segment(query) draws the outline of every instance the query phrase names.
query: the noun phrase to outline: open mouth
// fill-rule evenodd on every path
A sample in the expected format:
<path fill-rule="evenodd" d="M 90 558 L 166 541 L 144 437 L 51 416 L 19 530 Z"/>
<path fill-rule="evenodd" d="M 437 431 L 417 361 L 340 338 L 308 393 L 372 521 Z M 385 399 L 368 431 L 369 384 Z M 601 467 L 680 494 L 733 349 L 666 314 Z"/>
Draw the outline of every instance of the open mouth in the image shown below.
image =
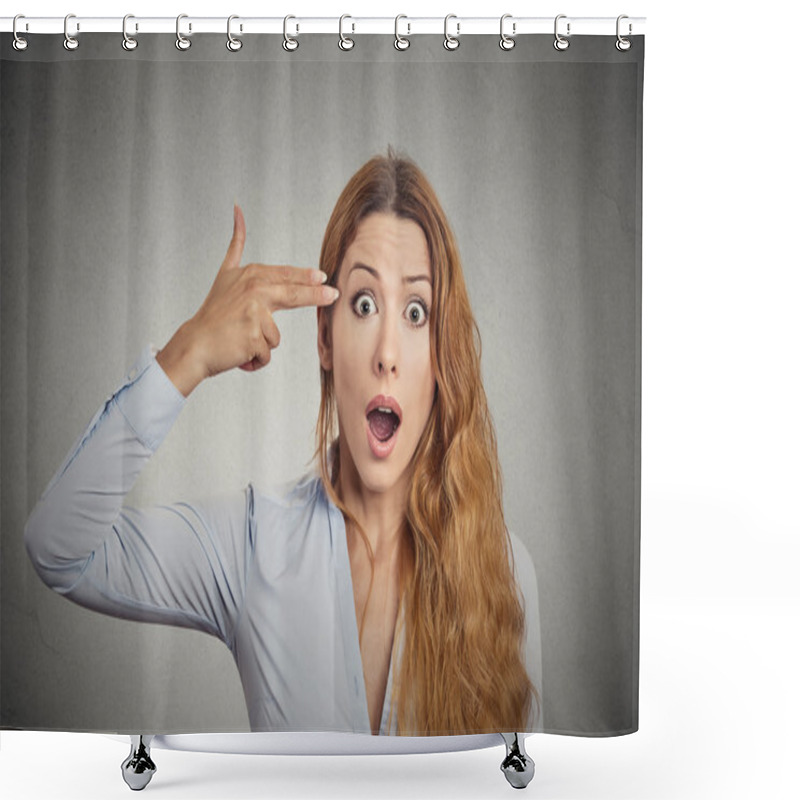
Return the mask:
<path fill-rule="evenodd" d="M 372 433 L 379 442 L 387 442 L 394 434 L 400 423 L 399 417 L 392 409 L 384 407 L 378 407 L 371 411 L 367 416 L 369 426 Z"/>
<path fill-rule="evenodd" d="M 367 422 L 367 441 L 374 457 L 380 459 L 388 458 L 392 452 L 398 440 L 398 430 L 403 421 L 403 414 L 401 406 L 393 397 L 380 394 L 372 398 L 365 411 Z"/>

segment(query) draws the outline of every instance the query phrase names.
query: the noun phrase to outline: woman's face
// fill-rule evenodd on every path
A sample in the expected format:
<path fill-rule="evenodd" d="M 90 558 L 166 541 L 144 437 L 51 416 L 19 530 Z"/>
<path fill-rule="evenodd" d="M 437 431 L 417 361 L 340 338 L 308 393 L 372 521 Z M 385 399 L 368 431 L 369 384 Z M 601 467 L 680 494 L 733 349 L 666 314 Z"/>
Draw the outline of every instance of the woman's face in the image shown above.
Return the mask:
<path fill-rule="evenodd" d="M 435 386 L 430 353 L 430 312 L 432 301 L 432 273 L 425 235 L 417 223 L 386 213 L 374 213 L 362 220 L 341 264 L 337 285 L 342 294 L 331 312 L 330 331 L 324 314 L 320 315 L 319 350 L 322 367 L 332 371 L 338 413 L 341 448 L 350 454 L 365 490 L 381 493 L 393 487 L 405 476 L 432 408 Z"/>

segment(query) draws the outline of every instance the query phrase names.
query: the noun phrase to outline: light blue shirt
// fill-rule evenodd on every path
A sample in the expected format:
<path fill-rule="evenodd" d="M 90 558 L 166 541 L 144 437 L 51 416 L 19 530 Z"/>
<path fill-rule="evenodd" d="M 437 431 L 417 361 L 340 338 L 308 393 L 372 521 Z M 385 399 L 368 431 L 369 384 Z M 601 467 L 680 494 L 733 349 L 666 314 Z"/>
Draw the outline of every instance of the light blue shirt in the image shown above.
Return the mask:
<path fill-rule="evenodd" d="M 258 492 L 251 484 L 242 492 L 141 510 L 121 505 L 137 476 L 163 440 L 186 402 L 147 348 L 121 386 L 99 410 L 46 489 L 26 524 L 25 541 L 33 565 L 45 584 L 82 606 L 123 618 L 199 629 L 222 639 L 233 655 L 241 677 L 251 728 L 255 731 L 326 731 L 371 733 L 360 650 L 344 518 L 328 497 L 317 472 L 305 476 L 285 495 Z M 541 666 L 538 599 L 534 566 L 520 540 L 511 534 L 512 553 L 526 614 L 526 665 L 532 681 L 541 694 Z M 397 732 L 389 717 L 392 677 L 390 668 L 381 722 L 381 734 Z M 403 648 L 401 635 L 393 647 Z"/>

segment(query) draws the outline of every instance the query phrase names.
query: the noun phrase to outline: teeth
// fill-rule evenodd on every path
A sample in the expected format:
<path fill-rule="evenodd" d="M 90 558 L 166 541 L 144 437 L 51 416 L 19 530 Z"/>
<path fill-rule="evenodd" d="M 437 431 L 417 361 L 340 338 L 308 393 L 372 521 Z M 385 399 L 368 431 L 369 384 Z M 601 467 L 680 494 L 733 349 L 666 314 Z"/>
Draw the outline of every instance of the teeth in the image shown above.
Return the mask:
<path fill-rule="evenodd" d="M 378 407 L 378 409 L 377 410 L 383 413 L 394 413 L 391 408 L 383 407 Z"/>

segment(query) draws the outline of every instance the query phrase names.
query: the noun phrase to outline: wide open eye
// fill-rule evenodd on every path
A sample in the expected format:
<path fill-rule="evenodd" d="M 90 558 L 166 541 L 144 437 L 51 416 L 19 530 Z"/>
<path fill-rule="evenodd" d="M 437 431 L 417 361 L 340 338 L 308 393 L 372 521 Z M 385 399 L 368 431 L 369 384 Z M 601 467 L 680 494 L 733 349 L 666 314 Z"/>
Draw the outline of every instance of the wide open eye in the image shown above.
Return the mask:
<path fill-rule="evenodd" d="M 357 316 L 364 318 L 369 316 L 377 311 L 375 301 L 371 294 L 365 292 L 361 292 L 357 294 L 352 303 L 353 309 Z"/>
<path fill-rule="evenodd" d="M 427 322 L 428 316 L 428 311 L 426 305 L 420 300 L 415 300 L 408 304 L 406 313 L 409 320 L 414 327 L 421 327 Z"/>

